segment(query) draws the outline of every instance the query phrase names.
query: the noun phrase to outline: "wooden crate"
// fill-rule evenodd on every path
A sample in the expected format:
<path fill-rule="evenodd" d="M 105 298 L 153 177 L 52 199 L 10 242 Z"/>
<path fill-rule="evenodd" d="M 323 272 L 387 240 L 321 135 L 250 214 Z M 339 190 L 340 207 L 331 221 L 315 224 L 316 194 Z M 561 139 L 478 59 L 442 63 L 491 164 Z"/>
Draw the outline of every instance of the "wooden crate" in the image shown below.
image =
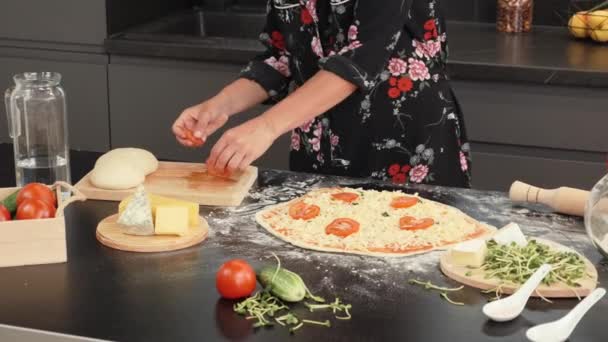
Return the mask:
<path fill-rule="evenodd" d="M 0 222 L 0 267 L 5 267 L 67 262 L 67 254 L 64 209 L 71 203 L 87 199 L 79 191 L 64 182 L 59 182 L 52 187 L 57 191 L 59 201 L 55 219 L 19 220 Z M 0 198 L 5 198 L 19 188 L 0 188 Z M 62 200 L 59 192 L 62 188 L 70 190 L 71 194 L 69 198 Z"/>

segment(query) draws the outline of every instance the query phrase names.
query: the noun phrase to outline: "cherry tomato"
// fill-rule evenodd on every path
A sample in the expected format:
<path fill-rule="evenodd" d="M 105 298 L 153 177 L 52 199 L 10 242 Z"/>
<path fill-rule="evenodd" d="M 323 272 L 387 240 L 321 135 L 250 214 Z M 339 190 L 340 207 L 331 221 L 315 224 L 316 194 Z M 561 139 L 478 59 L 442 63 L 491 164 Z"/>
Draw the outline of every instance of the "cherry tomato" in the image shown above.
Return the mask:
<path fill-rule="evenodd" d="M 397 209 L 402 209 L 411 207 L 415 205 L 419 202 L 418 198 L 409 196 L 401 196 L 393 199 L 390 205 L 394 208 Z"/>
<path fill-rule="evenodd" d="M 1 205 L 0 206 L 0 222 L 5 221 L 10 221 L 11 219 L 11 215 L 9 211 L 5 206 Z"/>
<path fill-rule="evenodd" d="M 229 299 L 237 299 L 246 297 L 252 294 L 256 287 L 256 275 L 254 270 L 246 261 L 238 259 L 234 259 L 223 264 L 218 271 L 216 275 L 216 287 L 222 297 Z"/>
<path fill-rule="evenodd" d="M 185 132 L 186 136 L 187 137 L 185 138 L 191 142 L 193 147 L 199 147 L 203 145 L 204 143 L 204 141 L 202 139 L 195 137 L 193 133 L 189 130 L 186 129 Z"/>
<path fill-rule="evenodd" d="M 330 234 L 335 235 L 341 237 L 346 237 L 359 231 L 360 225 L 357 221 L 349 218 L 338 218 L 330 223 L 326 228 L 326 234 Z"/>
<path fill-rule="evenodd" d="M 405 230 L 421 230 L 429 228 L 435 224 L 435 221 L 431 218 L 426 218 L 418 219 L 414 217 L 410 216 L 404 216 L 399 220 L 400 229 Z"/>
<path fill-rule="evenodd" d="M 351 203 L 355 201 L 359 198 L 359 195 L 355 193 L 347 192 L 343 192 L 339 193 L 336 193 L 331 195 L 333 199 L 342 201 L 347 203 Z"/>
<path fill-rule="evenodd" d="M 37 199 L 46 202 L 54 207 L 56 206 L 56 197 L 53 191 L 47 186 L 43 184 L 39 183 L 31 183 L 24 186 L 19 192 L 16 200 L 17 206 L 20 206 L 23 201 L 27 199 Z"/>
<path fill-rule="evenodd" d="M 309 220 L 318 216 L 320 212 L 320 207 L 313 205 L 309 205 L 303 202 L 298 202 L 290 206 L 289 211 L 290 216 L 294 219 Z"/>
<path fill-rule="evenodd" d="M 18 207 L 16 215 L 16 219 L 20 220 L 37 219 L 52 218 L 55 216 L 56 210 L 54 206 L 42 200 L 36 199 L 25 199 Z"/>

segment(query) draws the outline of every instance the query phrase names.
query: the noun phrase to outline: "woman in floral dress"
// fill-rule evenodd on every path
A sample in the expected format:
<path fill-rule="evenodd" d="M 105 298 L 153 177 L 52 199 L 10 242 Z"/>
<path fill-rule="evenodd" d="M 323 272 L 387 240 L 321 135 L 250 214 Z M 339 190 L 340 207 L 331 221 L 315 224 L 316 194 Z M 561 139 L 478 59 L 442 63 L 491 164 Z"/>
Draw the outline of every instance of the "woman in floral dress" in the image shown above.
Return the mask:
<path fill-rule="evenodd" d="M 279 136 L 291 131 L 290 168 L 297 171 L 391 180 L 396 183 L 426 183 L 465 187 L 470 186 L 470 157 L 461 110 L 452 91 L 446 74 L 447 40 L 444 18 L 440 14 L 438 0 L 272 0 L 268 2 L 267 23 L 260 37 L 267 50 L 254 59 L 243 71 L 240 78 L 211 99 L 184 111 L 172 127 L 177 138 L 185 146 L 193 146 L 193 140 L 188 138 L 188 130 L 201 142 L 226 122 L 230 116 L 263 102 L 275 104 L 268 111 L 241 125 L 226 131 L 213 148 L 207 162 L 214 169 L 231 171 L 244 168 L 260 157 Z"/>

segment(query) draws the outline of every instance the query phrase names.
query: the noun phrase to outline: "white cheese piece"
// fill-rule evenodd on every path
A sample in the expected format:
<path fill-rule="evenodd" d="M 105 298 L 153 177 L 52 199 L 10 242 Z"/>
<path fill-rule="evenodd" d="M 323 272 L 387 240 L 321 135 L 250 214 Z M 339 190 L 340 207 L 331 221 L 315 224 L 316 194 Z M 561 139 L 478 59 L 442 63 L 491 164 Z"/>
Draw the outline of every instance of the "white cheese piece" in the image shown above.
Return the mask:
<path fill-rule="evenodd" d="M 487 252 L 487 248 L 485 240 L 481 239 L 474 240 L 468 241 L 459 244 L 455 246 L 450 249 L 450 258 L 452 263 L 457 266 L 468 266 L 477 268 L 482 266 L 484 262 Z"/>
<path fill-rule="evenodd" d="M 153 223 L 152 210 L 149 199 L 145 192 L 144 188 L 141 184 L 136 190 L 131 201 L 120 215 L 118 221 L 119 224 L 125 226 L 125 233 L 132 235 L 154 235 L 155 232 Z"/>
<path fill-rule="evenodd" d="M 507 245 L 513 243 L 521 247 L 527 246 L 527 240 L 520 228 L 516 223 L 510 223 L 501 229 L 493 236 L 493 240 L 500 245 Z"/>

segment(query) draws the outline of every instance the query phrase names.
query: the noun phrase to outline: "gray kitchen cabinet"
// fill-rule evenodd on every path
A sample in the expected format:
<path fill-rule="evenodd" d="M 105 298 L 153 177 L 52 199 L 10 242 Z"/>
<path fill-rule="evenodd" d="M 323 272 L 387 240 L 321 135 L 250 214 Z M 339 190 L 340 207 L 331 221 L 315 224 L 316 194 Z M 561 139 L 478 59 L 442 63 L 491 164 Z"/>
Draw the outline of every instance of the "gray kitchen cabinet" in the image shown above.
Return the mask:
<path fill-rule="evenodd" d="M 106 151 L 109 147 L 109 130 L 108 113 L 107 55 L 100 55 L 11 48 L 0 48 L 0 78 L 2 87 L 7 88 L 13 84 L 12 78 L 13 74 L 29 71 L 54 71 L 62 74 L 62 84 L 66 92 L 68 116 L 69 136 L 70 147 L 77 150 L 96 151 Z M 9 141 L 4 105 L 0 111 L 4 114 L 0 116 L 0 142 L 11 142 Z"/>
<path fill-rule="evenodd" d="M 577 87 L 566 87 L 490 82 L 453 81 L 453 86 L 463 110 L 469 137 L 472 142 L 473 169 L 473 188 L 506 191 L 514 180 L 520 180 L 544 187 L 570 186 L 590 189 L 606 172 L 604 152 L 608 150 L 608 143 L 605 138 L 604 127 L 608 126 L 606 90 Z"/>
<path fill-rule="evenodd" d="M 111 121 L 111 140 L 113 148 L 130 146 L 148 149 L 161 159 L 199 162 L 208 156 L 210 149 L 225 130 L 253 117 L 263 111 L 262 106 L 232 117 L 224 128 L 215 133 L 202 149 L 190 149 L 183 147 L 177 143 L 171 129 L 173 122 L 183 109 L 198 103 L 212 96 L 237 77 L 240 67 L 236 65 L 180 62 L 174 61 L 117 57 L 113 56 L 109 67 Z M 268 168 L 287 169 L 289 138 L 283 135 L 255 165 Z"/>
<path fill-rule="evenodd" d="M 567 186 L 589 190 L 606 174 L 606 165 L 602 163 L 583 161 L 558 159 L 480 152 L 475 152 L 472 167 L 474 189 L 508 191 L 513 181 L 518 180 L 541 187 L 552 188 L 563 186 Z"/>
<path fill-rule="evenodd" d="M 608 125 L 608 95 L 606 89 L 595 88 L 549 86 L 490 82 L 475 82 L 453 81 L 454 88 L 463 109 L 470 139 L 474 141 L 513 145 L 541 147 L 569 150 L 603 152 L 608 151 L 608 141 L 605 137 L 605 129 Z"/>
<path fill-rule="evenodd" d="M 1 0 L 0 5 L 0 39 L 22 40 L 33 41 L 102 45 L 107 34 L 106 21 L 106 8 L 105 0 L 55 0 L 51 1 L 29 0 Z"/>

